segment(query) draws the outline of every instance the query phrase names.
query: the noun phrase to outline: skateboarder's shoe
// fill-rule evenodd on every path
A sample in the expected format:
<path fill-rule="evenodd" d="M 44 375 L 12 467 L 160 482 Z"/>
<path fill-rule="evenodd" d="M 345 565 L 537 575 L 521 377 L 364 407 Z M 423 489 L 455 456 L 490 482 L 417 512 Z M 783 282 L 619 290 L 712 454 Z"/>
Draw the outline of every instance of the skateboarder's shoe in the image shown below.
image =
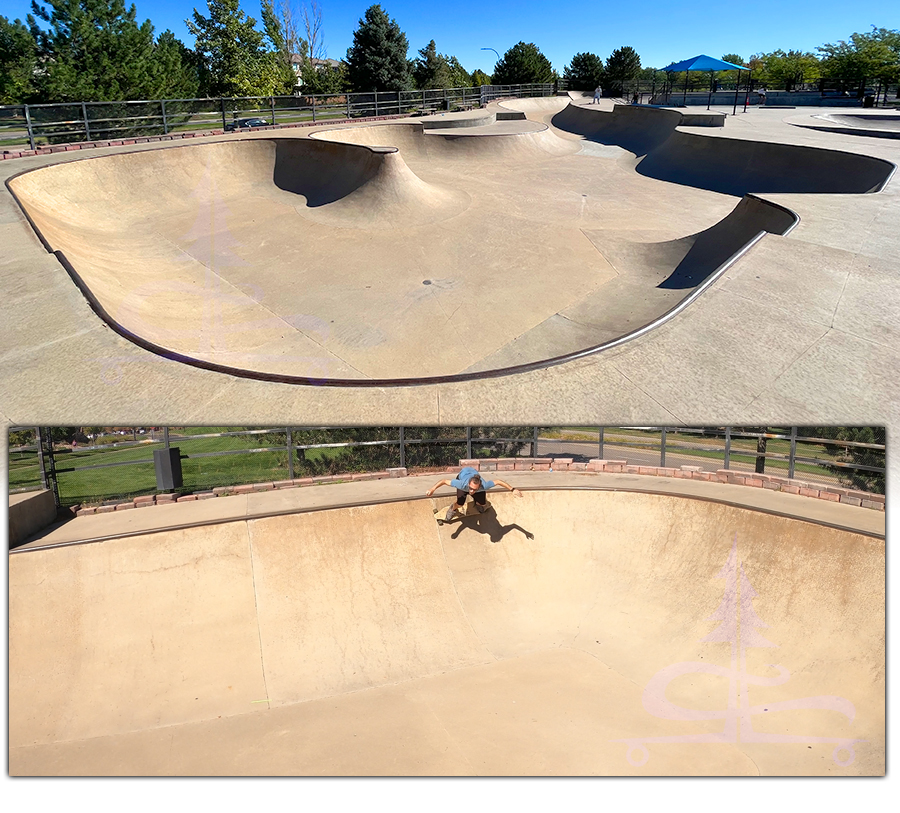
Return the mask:
<path fill-rule="evenodd" d="M 445 516 L 445 521 L 449 523 L 457 512 L 456 505 L 451 505 L 448 509 Z"/>
<path fill-rule="evenodd" d="M 476 503 L 475 506 L 477 511 L 482 514 L 486 512 L 487 510 L 487 505 L 480 505 Z"/>

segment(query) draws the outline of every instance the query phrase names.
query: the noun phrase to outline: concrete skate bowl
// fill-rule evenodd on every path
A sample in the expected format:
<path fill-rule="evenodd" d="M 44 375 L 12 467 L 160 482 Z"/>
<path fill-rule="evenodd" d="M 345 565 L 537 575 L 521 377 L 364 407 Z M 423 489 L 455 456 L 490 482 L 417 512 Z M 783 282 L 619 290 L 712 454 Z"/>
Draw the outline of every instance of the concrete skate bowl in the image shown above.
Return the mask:
<path fill-rule="evenodd" d="M 900 138 L 900 113 L 862 113 L 858 114 L 848 113 L 818 113 L 812 115 L 794 116 L 786 119 L 787 123 L 795 126 L 824 131 L 852 135 L 885 138 Z"/>
<path fill-rule="evenodd" d="M 797 219 L 791 212 L 758 198 L 739 199 L 687 186 L 663 185 L 634 172 L 634 162 L 586 157 L 578 143 L 539 123 L 524 121 L 439 132 L 411 123 L 321 130 L 309 138 L 249 138 L 115 154 L 56 164 L 16 176 L 7 183 L 49 250 L 54 251 L 97 314 L 122 336 L 163 357 L 228 374 L 287 383 L 344 386 L 391 386 L 485 378 L 557 364 L 615 346 L 646 332 L 682 311 L 765 233 L 784 234 Z"/>
<path fill-rule="evenodd" d="M 637 156 L 635 168 L 639 174 L 660 180 L 731 195 L 788 193 L 801 194 L 863 194 L 881 191 L 896 167 L 890 162 L 869 156 L 811 147 L 703 135 L 679 130 L 682 115 L 678 111 L 617 104 L 611 113 L 569 104 L 551 119 L 554 127 L 599 143 L 619 146 Z"/>
<path fill-rule="evenodd" d="M 448 501 L 423 500 L 343 508 L 190 528 L 9 555 L 9 773 L 19 775 L 883 775 L 885 767 L 884 539 L 714 502 L 635 492 L 566 490 L 494 495 L 492 511 L 438 528 L 431 513 Z"/>

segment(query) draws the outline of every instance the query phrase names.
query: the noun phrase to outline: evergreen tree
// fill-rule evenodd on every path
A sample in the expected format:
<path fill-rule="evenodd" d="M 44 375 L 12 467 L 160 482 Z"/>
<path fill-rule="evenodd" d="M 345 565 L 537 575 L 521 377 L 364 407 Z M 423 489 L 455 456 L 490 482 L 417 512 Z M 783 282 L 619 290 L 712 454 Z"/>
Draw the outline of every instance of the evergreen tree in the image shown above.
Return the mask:
<path fill-rule="evenodd" d="M 455 56 L 445 57 L 449 75 L 449 87 L 454 88 L 468 87 L 472 86 L 472 79 L 469 73 L 463 67 Z"/>
<path fill-rule="evenodd" d="M 367 9 L 363 18 L 359 20 L 358 27 L 353 36 L 353 43 L 347 52 L 347 74 L 350 87 L 357 92 L 378 91 L 399 91 L 409 89 L 412 83 L 407 59 L 408 41 L 395 20 L 390 19 L 380 5 L 373 5 Z"/>
<path fill-rule="evenodd" d="M 48 0 L 48 6 L 40 6 L 33 0 L 28 21 L 38 46 L 38 56 L 41 69 L 35 76 L 39 94 L 44 101 L 103 101 L 148 98 L 154 85 L 153 74 L 154 45 L 153 27 L 148 19 L 138 25 L 134 5 L 126 9 L 123 0 Z M 35 16 L 49 25 L 46 31 L 39 27 Z"/>
<path fill-rule="evenodd" d="M 564 77 L 568 82 L 569 89 L 576 90 L 592 90 L 603 84 L 604 68 L 602 58 L 592 53 L 575 53 L 570 64 L 564 68 Z"/>
<path fill-rule="evenodd" d="M 419 51 L 419 59 L 415 60 L 413 64 L 412 74 L 416 85 L 419 89 L 446 88 L 451 86 L 450 78 L 450 70 L 446 60 L 442 55 L 437 53 L 435 41 L 431 40 L 427 46 Z"/>
<path fill-rule="evenodd" d="M 151 73 L 155 81 L 154 91 L 147 94 L 147 98 L 154 99 L 160 98 L 179 99 L 196 98 L 200 91 L 200 70 L 195 53 L 178 40 L 172 32 L 167 30 L 160 35 L 155 43 L 153 64 Z"/>
<path fill-rule="evenodd" d="M 239 9 L 239 0 L 208 0 L 209 17 L 204 17 L 195 9 L 191 20 L 185 20 L 188 30 L 196 37 L 196 50 L 204 66 L 205 91 L 208 95 L 231 97 L 266 96 L 285 92 L 284 82 L 285 78 L 276 53 L 266 48 L 264 35 L 256 27 L 256 20 Z"/>
<path fill-rule="evenodd" d="M 518 84 L 546 83 L 554 81 L 554 73 L 551 63 L 533 43 L 519 42 L 507 51 L 500 60 L 496 63 L 493 78 L 493 84 Z"/>
<path fill-rule="evenodd" d="M 472 87 L 479 87 L 485 85 L 490 85 L 492 80 L 490 76 L 480 69 L 476 69 L 471 75 L 470 80 Z"/>
<path fill-rule="evenodd" d="M 635 49 L 629 46 L 624 46 L 615 50 L 606 61 L 605 72 L 607 81 L 613 95 L 620 96 L 623 92 L 624 82 L 637 76 L 641 68 L 640 58 Z"/>
<path fill-rule="evenodd" d="M 11 23 L 6 17 L 0 16 L 0 104 L 17 104 L 32 101 L 36 91 L 35 82 L 35 72 L 37 56 L 37 45 L 31 32 L 19 19 Z"/>

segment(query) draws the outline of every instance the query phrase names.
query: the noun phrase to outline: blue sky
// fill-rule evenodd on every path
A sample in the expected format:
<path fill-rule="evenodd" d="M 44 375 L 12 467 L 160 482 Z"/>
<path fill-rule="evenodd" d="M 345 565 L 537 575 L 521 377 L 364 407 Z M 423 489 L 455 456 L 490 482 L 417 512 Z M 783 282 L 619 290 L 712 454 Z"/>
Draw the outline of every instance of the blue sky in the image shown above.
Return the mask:
<path fill-rule="evenodd" d="M 900 29 L 900 4 L 895 0 L 863 0 L 853 3 L 835 0 L 757 0 L 753 3 L 680 4 L 665 0 L 646 0 L 632 7 L 623 2 L 604 4 L 582 0 L 559 0 L 552 2 L 506 0 L 434 5 L 417 0 L 386 0 L 380 4 L 408 36 L 410 59 L 433 38 L 440 52 L 456 56 L 469 72 L 477 68 L 492 72 L 495 54 L 480 49 L 488 46 L 502 53 L 519 41 L 534 42 L 560 73 L 576 52 L 591 51 L 605 60 L 615 48 L 628 44 L 639 52 L 643 66 L 660 67 L 702 53 L 717 57 L 733 52 L 747 59 L 752 53 L 767 52 L 780 48 L 815 52 L 816 45 L 848 38 L 851 33 L 869 31 L 872 26 Z M 352 42 L 352 35 L 371 0 L 320 0 L 323 16 L 325 43 L 329 57 L 341 59 Z M 195 7 L 206 14 L 206 0 L 136 0 L 138 20 L 151 19 L 158 34 L 169 27 L 187 46 L 194 43 L 184 23 Z M 0 0 L 0 15 L 24 19 L 30 8 L 30 0 Z M 259 0 L 242 0 L 243 11 L 260 21 Z"/>

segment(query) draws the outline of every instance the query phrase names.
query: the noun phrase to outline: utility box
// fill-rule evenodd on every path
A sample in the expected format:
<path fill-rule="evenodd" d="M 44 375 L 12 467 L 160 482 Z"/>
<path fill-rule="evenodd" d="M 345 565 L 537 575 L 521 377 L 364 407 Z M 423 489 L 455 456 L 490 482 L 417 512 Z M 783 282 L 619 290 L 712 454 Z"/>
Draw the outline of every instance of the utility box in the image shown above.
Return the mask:
<path fill-rule="evenodd" d="M 166 449 L 159 449 L 153 451 L 157 490 L 163 492 L 170 492 L 183 485 L 180 450 L 177 446 Z"/>

